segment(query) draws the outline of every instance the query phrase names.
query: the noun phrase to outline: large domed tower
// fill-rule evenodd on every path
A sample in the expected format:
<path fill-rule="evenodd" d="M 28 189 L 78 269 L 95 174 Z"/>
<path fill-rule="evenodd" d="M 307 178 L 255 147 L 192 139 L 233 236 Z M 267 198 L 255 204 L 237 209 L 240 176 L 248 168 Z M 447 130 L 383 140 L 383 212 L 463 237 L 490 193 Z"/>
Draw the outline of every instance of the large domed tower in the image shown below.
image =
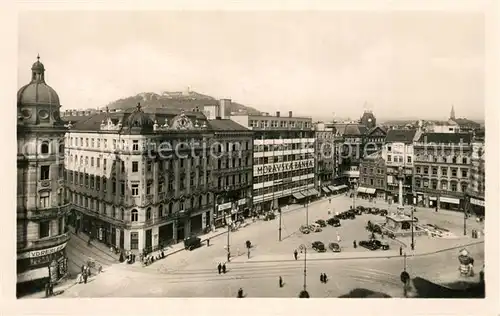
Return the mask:
<path fill-rule="evenodd" d="M 45 69 L 38 57 L 31 69 L 32 74 L 30 83 L 22 87 L 17 94 L 17 259 L 17 294 L 22 295 L 24 291 L 29 291 L 36 287 L 43 286 L 50 280 L 55 281 L 67 271 L 67 261 L 65 253 L 65 246 L 69 239 L 65 221 L 68 210 L 68 202 L 64 194 L 64 140 L 66 129 L 59 115 L 60 105 L 58 94 L 45 81 Z"/>

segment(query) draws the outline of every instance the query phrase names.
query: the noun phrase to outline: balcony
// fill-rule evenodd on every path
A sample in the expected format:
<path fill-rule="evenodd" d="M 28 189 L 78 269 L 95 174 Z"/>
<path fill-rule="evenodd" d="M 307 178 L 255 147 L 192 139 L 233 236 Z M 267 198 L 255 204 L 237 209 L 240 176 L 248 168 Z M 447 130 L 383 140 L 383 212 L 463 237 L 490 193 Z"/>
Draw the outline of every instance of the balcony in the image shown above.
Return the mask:
<path fill-rule="evenodd" d="M 41 249 L 50 247 L 61 244 L 70 240 L 70 233 L 65 233 L 60 235 L 43 238 L 31 241 L 33 249 L 34 248 Z"/>
<path fill-rule="evenodd" d="M 42 209 L 34 210 L 29 210 L 25 217 L 34 220 L 40 220 L 60 217 L 66 215 L 69 211 L 69 204 L 65 205 Z"/>

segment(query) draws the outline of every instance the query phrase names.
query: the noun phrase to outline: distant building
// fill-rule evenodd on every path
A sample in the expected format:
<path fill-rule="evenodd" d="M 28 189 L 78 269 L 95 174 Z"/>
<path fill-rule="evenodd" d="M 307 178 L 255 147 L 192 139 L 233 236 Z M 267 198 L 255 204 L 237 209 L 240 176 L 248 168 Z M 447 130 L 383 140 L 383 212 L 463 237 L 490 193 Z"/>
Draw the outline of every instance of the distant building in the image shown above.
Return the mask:
<path fill-rule="evenodd" d="M 458 210 L 463 208 L 465 201 L 465 195 L 469 186 L 470 176 L 472 148 L 471 143 L 472 138 L 470 133 L 422 133 L 414 143 L 415 166 L 414 188 L 416 197 L 419 204 L 428 207 L 435 207 L 447 209 Z"/>
<path fill-rule="evenodd" d="M 357 194 L 368 198 L 377 197 L 385 200 L 386 194 L 386 167 L 384 159 L 382 158 L 381 151 L 374 153 L 367 156 L 361 161 L 360 166 L 360 174 L 359 185 L 357 189 Z"/>
<path fill-rule="evenodd" d="M 377 124 L 376 123 L 376 119 L 372 111 L 365 111 L 359 121 L 359 123 L 365 126 L 369 129 L 370 129 L 374 128 Z"/>
<path fill-rule="evenodd" d="M 331 192 L 328 187 L 334 184 L 334 179 L 337 167 L 337 161 L 335 155 L 335 129 L 332 127 L 328 127 L 324 122 L 320 122 L 315 125 L 316 147 L 316 164 L 317 186 L 319 191 L 327 194 Z"/>
<path fill-rule="evenodd" d="M 448 122 L 452 122 L 456 124 L 458 128 L 458 132 L 463 133 L 472 133 L 477 130 L 481 128 L 480 124 L 471 120 L 464 118 L 455 118 L 455 113 L 454 106 L 452 106 L 450 113 L 450 117 L 448 121 Z"/>
<path fill-rule="evenodd" d="M 432 130 L 428 131 L 430 132 L 439 133 L 456 133 L 460 132 L 460 126 L 454 121 L 450 119 L 446 122 L 435 122 L 432 126 Z"/>
<path fill-rule="evenodd" d="M 315 188 L 315 175 L 316 169 L 315 158 L 315 145 L 316 139 L 311 117 L 294 117 L 291 110 L 286 117 L 277 111 L 275 117 L 268 114 L 258 115 L 232 115 L 230 119 L 252 130 L 254 139 L 253 162 L 253 204 L 257 212 L 268 211 L 293 202 L 316 197 L 320 194 Z"/>
<path fill-rule="evenodd" d="M 69 203 L 64 188 L 64 160 L 65 148 L 64 144 L 66 128 L 60 117 L 60 109 L 61 105 L 57 93 L 45 81 L 45 69 L 39 58 L 31 67 L 31 82 L 19 89 L 17 96 L 17 223 L 17 294 L 22 295 L 28 290 L 35 288 L 43 289 L 47 282 L 56 282 L 67 273 L 68 262 L 65 250 L 70 237 L 67 227 L 67 217 L 69 209 Z"/>

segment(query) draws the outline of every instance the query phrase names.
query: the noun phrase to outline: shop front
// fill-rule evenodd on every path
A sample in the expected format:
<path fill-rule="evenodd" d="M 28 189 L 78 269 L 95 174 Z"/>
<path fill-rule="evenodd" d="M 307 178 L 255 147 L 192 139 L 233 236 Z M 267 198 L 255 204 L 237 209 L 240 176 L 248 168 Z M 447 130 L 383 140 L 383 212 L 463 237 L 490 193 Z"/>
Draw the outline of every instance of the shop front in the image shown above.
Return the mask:
<path fill-rule="evenodd" d="M 191 228 L 190 227 L 191 233 L 191 234 L 195 235 L 201 232 L 203 228 L 202 214 L 198 214 L 198 215 L 193 216 L 190 218 L 190 222 Z"/>
<path fill-rule="evenodd" d="M 451 197 L 447 197 L 441 196 L 439 199 L 439 208 L 449 210 L 459 210 L 460 208 L 460 199 Z"/>
<path fill-rule="evenodd" d="M 484 216 L 485 214 L 485 203 L 484 198 L 482 198 L 470 197 L 470 201 L 469 206 L 470 208 L 470 212 L 475 214 L 479 216 Z"/>
<path fill-rule="evenodd" d="M 172 243 L 173 241 L 173 223 L 169 223 L 159 227 L 158 232 L 158 240 L 160 247 L 168 245 Z"/>
<path fill-rule="evenodd" d="M 50 280 L 54 283 L 56 283 L 67 274 L 68 268 L 68 260 L 65 253 L 66 242 L 59 245 L 44 249 L 34 250 L 18 254 L 17 259 L 17 287 L 16 291 L 18 296 L 21 296 L 27 294 L 35 289 L 43 289 L 46 283 Z"/>
<path fill-rule="evenodd" d="M 228 202 L 221 204 L 217 205 L 216 212 L 214 215 L 214 224 L 215 228 L 217 228 L 225 226 L 226 224 L 225 216 L 227 211 L 232 208 L 232 202 Z"/>

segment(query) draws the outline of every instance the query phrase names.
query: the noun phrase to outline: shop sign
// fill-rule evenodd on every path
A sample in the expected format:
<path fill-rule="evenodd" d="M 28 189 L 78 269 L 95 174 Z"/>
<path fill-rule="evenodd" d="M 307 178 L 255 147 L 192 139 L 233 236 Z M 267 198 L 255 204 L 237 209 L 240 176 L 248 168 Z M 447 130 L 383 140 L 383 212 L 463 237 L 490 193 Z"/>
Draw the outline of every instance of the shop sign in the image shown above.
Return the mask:
<path fill-rule="evenodd" d="M 43 256 L 30 258 L 30 264 L 31 266 L 35 266 L 45 264 L 50 262 L 53 260 L 61 260 L 59 259 L 63 258 L 63 251 L 60 251 L 58 252 Z"/>
<path fill-rule="evenodd" d="M 238 205 L 241 206 L 246 204 L 246 200 L 244 197 L 242 200 L 241 198 L 238 202 Z"/>
<path fill-rule="evenodd" d="M 485 202 L 481 200 L 473 198 L 470 198 L 470 202 L 475 205 L 484 207 L 485 206 Z"/>
<path fill-rule="evenodd" d="M 232 204 L 231 202 L 229 202 L 222 204 L 218 205 L 218 210 L 220 211 L 225 210 L 231 208 Z"/>
<path fill-rule="evenodd" d="M 32 258 L 44 256 L 52 254 L 60 251 L 64 249 L 67 243 L 68 242 L 66 242 L 62 244 L 57 246 L 45 249 L 32 251 L 26 252 L 18 255 L 17 258 L 18 259 Z"/>
<path fill-rule="evenodd" d="M 282 172 L 291 171 L 307 168 L 314 168 L 314 160 L 303 160 L 301 161 L 296 161 L 277 163 L 273 164 L 254 166 L 254 177 L 259 176 L 270 173 Z"/>

